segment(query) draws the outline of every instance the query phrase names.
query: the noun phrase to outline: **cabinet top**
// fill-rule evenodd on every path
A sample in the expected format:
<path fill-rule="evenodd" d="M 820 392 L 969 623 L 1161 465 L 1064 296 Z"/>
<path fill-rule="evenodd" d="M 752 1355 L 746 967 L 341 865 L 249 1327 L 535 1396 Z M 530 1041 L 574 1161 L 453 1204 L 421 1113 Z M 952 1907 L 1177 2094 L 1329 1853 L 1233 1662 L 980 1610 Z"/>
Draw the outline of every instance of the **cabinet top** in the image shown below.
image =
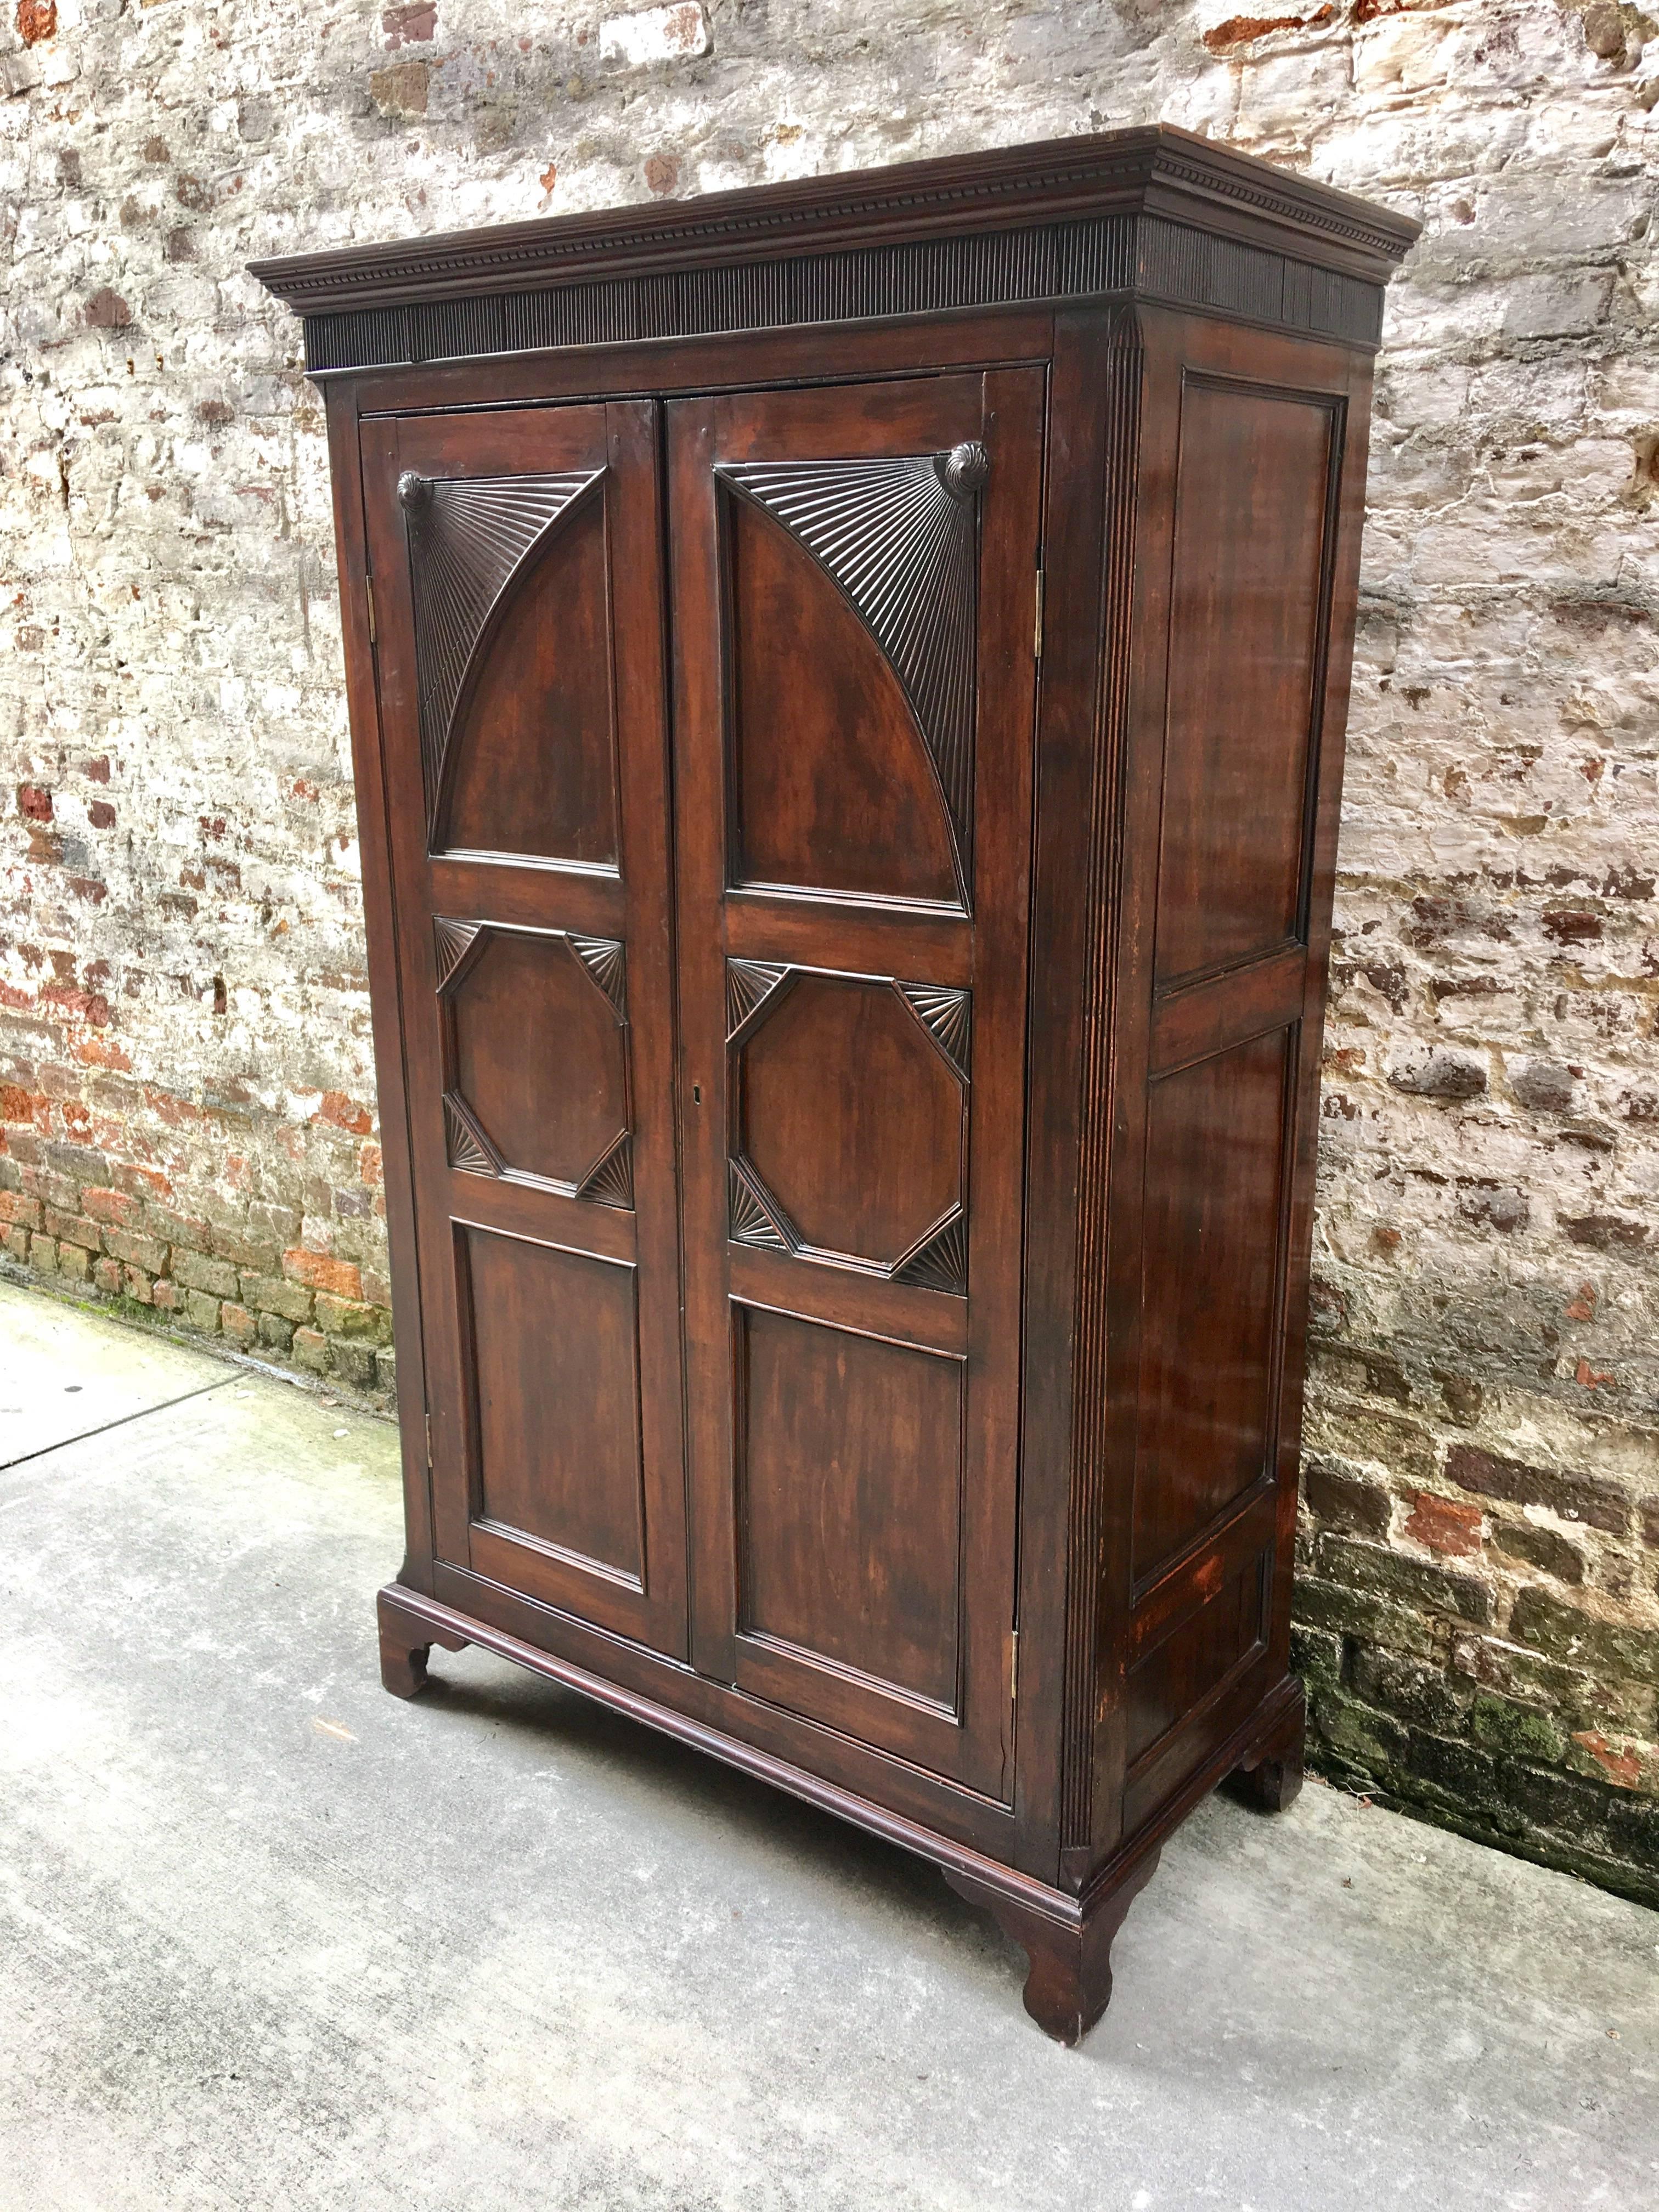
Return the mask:
<path fill-rule="evenodd" d="M 1382 284 L 1421 229 L 1415 221 L 1194 134 L 1159 125 L 793 180 L 696 198 L 256 261 L 249 272 L 307 319 L 308 365 L 314 370 L 566 343 L 676 335 L 1127 290 L 1260 321 L 1286 322 L 1352 343 L 1375 343 Z M 1267 261 L 1326 275 L 1310 312 L 1284 313 Z M 509 312 L 527 297 L 565 304 L 538 317 Z"/>

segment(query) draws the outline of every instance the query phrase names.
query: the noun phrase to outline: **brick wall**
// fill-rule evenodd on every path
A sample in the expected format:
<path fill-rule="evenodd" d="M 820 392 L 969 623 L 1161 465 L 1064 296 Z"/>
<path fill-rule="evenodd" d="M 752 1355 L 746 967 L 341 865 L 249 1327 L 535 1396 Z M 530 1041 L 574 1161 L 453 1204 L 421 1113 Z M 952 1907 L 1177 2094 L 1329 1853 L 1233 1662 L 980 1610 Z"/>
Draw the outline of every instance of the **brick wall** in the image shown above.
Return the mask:
<path fill-rule="evenodd" d="M 9 263 L 0 381 L 0 1042 L 5 1085 L 0 1201 L 13 1261 L 366 1388 L 386 1386 L 391 1358 L 355 842 L 320 410 L 299 373 L 297 329 L 240 273 L 252 254 L 580 208 L 1164 117 L 1412 210 L 1427 230 L 1390 298 L 1380 381 L 1344 835 L 1319 1206 L 1300 1639 L 1322 1762 L 1353 1783 L 1659 1901 L 1659 1451 L 1656 1451 L 1659 791 L 1659 388 L 1652 236 L 1659 31 L 1635 6 L 1571 0 L 1279 0 L 1265 17 L 1224 5 L 740 0 L 605 18 L 540 0 L 293 6 L 246 0 L 21 0 L 0 36 L 0 191 Z"/>

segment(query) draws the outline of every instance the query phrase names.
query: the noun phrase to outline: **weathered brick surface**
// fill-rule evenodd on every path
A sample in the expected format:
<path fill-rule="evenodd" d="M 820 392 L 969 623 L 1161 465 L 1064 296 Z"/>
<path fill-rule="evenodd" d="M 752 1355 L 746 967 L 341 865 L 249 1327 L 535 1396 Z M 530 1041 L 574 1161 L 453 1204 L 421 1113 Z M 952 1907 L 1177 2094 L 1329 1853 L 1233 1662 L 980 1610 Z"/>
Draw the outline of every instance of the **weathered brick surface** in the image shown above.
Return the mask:
<path fill-rule="evenodd" d="M 553 6 L 352 0 L 327 16 L 240 5 L 198 20 L 178 5 L 31 0 L 0 33 L 0 185 L 8 261 L 0 363 L 0 1228 L 11 1263 L 146 1304 L 340 1380 L 392 1384 L 383 1218 L 321 408 L 300 374 L 297 328 L 240 273 L 250 255 L 611 204 L 1163 116 L 1419 213 L 1427 230 L 1390 297 L 1379 380 L 1342 841 L 1319 1191 L 1299 1641 L 1325 1763 L 1422 1810 L 1644 1893 L 1659 1893 L 1654 1659 L 1659 1630 L 1659 1091 L 1653 1024 L 1659 997 L 1659 395 L 1652 229 L 1659 38 L 1638 7 L 1571 0 L 1298 0 L 1253 16 L 1228 5 L 731 0 L 609 24 Z"/>

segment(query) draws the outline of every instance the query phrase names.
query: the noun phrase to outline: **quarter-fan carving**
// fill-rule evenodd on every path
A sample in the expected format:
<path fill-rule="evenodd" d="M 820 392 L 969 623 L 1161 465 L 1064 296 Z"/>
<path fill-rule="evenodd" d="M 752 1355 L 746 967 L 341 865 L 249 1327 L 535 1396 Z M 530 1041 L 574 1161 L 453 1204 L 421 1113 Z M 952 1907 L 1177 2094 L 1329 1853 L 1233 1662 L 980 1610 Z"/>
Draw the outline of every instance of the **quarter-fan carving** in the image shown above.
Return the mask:
<path fill-rule="evenodd" d="M 784 1251 L 793 1250 L 795 1242 L 783 1219 L 781 1212 L 743 1162 L 729 1161 L 730 1235 L 737 1241 Z"/>
<path fill-rule="evenodd" d="M 579 499 L 604 473 L 599 471 L 496 477 L 424 478 L 408 472 L 399 482 L 398 495 L 406 514 L 416 645 L 419 720 L 428 825 L 435 824 L 450 736 L 480 647 L 516 575 Z"/>
<path fill-rule="evenodd" d="M 965 991 L 902 982 L 896 987 L 957 1076 L 965 1083 L 969 1078 L 969 994 Z"/>
<path fill-rule="evenodd" d="M 933 1229 L 894 1268 L 894 1279 L 963 1295 L 967 1286 L 967 1225 L 965 1217 L 959 1208 Z"/>
<path fill-rule="evenodd" d="M 727 960 L 727 1017 L 728 1036 L 732 1037 L 789 973 L 786 966 L 739 960 Z"/>
<path fill-rule="evenodd" d="M 566 939 L 571 950 L 611 1002 L 619 1020 L 626 1021 L 626 999 L 623 945 L 616 941 L 571 934 Z"/>
<path fill-rule="evenodd" d="M 453 1094 L 446 1094 L 443 1102 L 447 1158 L 451 1166 L 472 1174 L 499 1176 L 501 1164 L 463 1103 Z"/>
<path fill-rule="evenodd" d="M 956 454 L 722 465 L 720 473 L 727 483 L 776 518 L 834 580 L 886 654 L 902 686 L 933 764 L 954 836 L 964 899 L 970 884 L 977 566 L 977 489 L 983 481 L 982 448 L 974 448 L 980 459 L 958 465 Z"/>
<path fill-rule="evenodd" d="M 581 1183 L 574 1194 L 579 1198 L 630 1211 L 634 1204 L 631 1163 L 631 1136 L 624 1132 Z"/>
<path fill-rule="evenodd" d="M 441 992 L 457 980 L 461 965 L 479 939 L 481 924 L 458 922 L 442 916 L 434 917 L 438 988 Z"/>

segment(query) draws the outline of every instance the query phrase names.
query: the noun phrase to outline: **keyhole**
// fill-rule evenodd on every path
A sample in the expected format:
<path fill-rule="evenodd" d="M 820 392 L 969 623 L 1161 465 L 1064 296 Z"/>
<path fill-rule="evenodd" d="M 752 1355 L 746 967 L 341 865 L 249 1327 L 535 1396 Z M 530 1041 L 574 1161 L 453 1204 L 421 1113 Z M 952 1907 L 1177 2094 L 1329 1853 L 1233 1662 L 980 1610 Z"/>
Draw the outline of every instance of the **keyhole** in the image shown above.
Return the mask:
<path fill-rule="evenodd" d="M 701 1085 L 694 1084 L 693 1088 L 693 1102 L 701 1103 Z"/>

